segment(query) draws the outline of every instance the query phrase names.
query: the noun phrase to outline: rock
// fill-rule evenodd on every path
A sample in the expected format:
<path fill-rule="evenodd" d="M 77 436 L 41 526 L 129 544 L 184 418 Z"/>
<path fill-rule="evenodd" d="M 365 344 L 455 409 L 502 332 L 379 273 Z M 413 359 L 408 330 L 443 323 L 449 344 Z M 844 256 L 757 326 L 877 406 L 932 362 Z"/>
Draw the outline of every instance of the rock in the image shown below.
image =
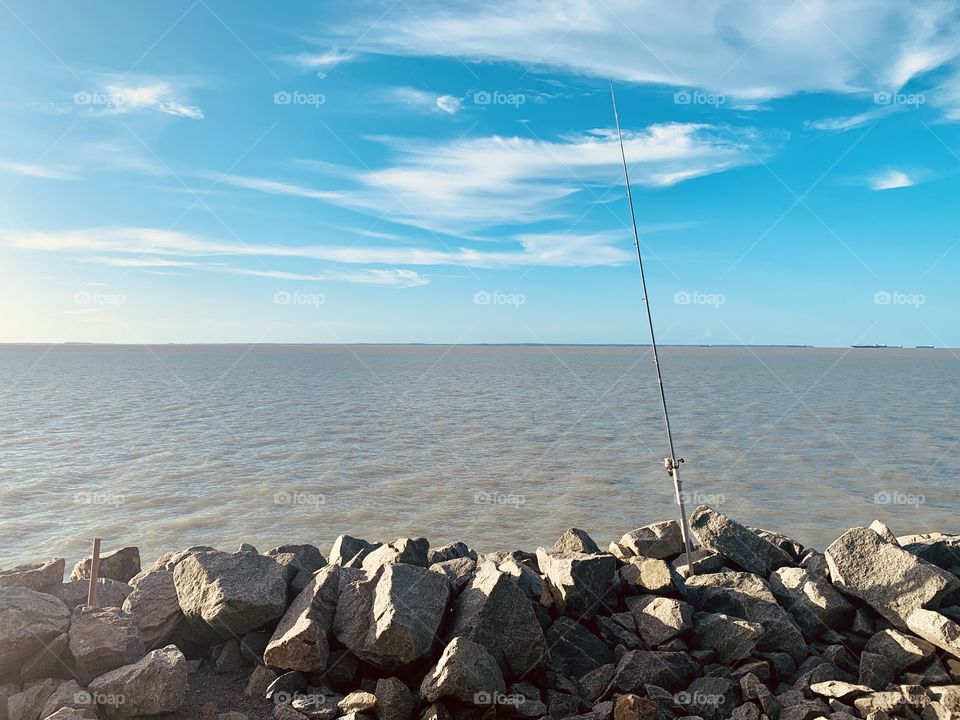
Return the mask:
<path fill-rule="evenodd" d="M 671 565 L 681 577 L 690 577 L 690 565 L 691 563 L 695 575 L 720 572 L 724 567 L 725 559 L 720 553 L 707 549 L 701 548 L 692 551 L 689 564 L 685 552 L 672 561 Z"/>
<path fill-rule="evenodd" d="M 452 717 L 445 707 L 439 703 L 433 703 L 426 708 L 421 715 L 420 720 L 452 720 Z"/>
<path fill-rule="evenodd" d="M 758 703 L 763 713 L 771 718 L 778 718 L 782 709 L 783 705 L 761 681 L 753 673 L 748 673 L 740 678 L 741 693 L 744 701 L 754 701 Z"/>
<path fill-rule="evenodd" d="M 639 594 L 671 594 L 675 590 L 670 566 L 662 559 L 635 557 L 619 570 L 620 585 L 625 592 Z"/>
<path fill-rule="evenodd" d="M 576 528 L 570 528 L 563 533 L 550 549 L 548 552 L 554 554 L 574 553 L 595 554 L 600 554 L 601 550 L 589 535 L 583 530 Z"/>
<path fill-rule="evenodd" d="M 814 720 L 829 713 L 829 707 L 821 701 L 817 700 L 803 700 L 795 704 L 784 707 L 780 713 L 779 720 Z"/>
<path fill-rule="evenodd" d="M 21 665 L 20 678 L 25 683 L 49 677 L 60 676 L 68 669 L 69 643 L 69 636 L 65 633 L 58 636 Z"/>
<path fill-rule="evenodd" d="M 739 702 L 739 686 L 729 679 L 718 677 L 699 677 L 694 680 L 685 691 L 677 694 L 677 702 L 686 710 L 707 720 L 724 720 L 730 716 Z"/>
<path fill-rule="evenodd" d="M 680 652 L 662 652 L 637 650 L 625 652 L 618 662 L 613 682 L 617 690 L 624 693 L 646 693 L 645 685 L 656 685 L 673 692 L 685 689 L 698 670 L 697 664 L 687 654 Z"/>
<path fill-rule="evenodd" d="M 101 608 L 110 607 L 122 607 L 125 600 L 132 592 L 133 588 L 127 583 L 107 578 L 99 578 L 97 582 L 96 606 Z M 45 591 L 59 598 L 71 612 L 78 606 L 86 604 L 89 590 L 89 579 L 82 579 L 54 585 Z"/>
<path fill-rule="evenodd" d="M 577 682 L 578 689 L 581 696 L 591 702 L 596 702 L 606 691 L 610 685 L 614 676 L 616 668 L 616 664 L 610 663 L 601 666 L 583 675 Z"/>
<path fill-rule="evenodd" d="M 359 568 L 367 554 L 380 547 L 381 543 L 372 543 L 347 535 L 341 535 L 335 541 L 330 553 L 329 564 L 345 567 L 354 567 Z"/>
<path fill-rule="evenodd" d="M 252 673 L 244 690 L 244 694 L 251 697 L 257 697 L 261 698 L 265 697 L 268 688 L 278 678 L 277 673 L 262 665 L 257 665 Z"/>
<path fill-rule="evenodd" d="M 657 720 L 658 714 L 658 706 L 656 702 L 647 698 L 643 698 L 635 694 L 628 693 L 620 696 L 615 705 L 613 716 L 613 720 Z"/>
<path fill-rule="evenodd" d="M 275 559 L 244 550 L 231 554 L 213 550 L 206 550 L 190 554 L 176 565 L 173 574 L 179 603 L 184 615 L 196 628 L 208 628 L 221 637 L 226 638 L 244 634 L 281 617 L 286 609 L 287 595 L 286 572 Z"/>
<path fill-rule="evenodd" d="M 305 720 L 306 716 L 295 710 L 290 705 L 284 704 L 278 704 L 273 707 L 272 715 L 275 720 Z"/>
<path fill-rule="evenodd" d="M 6 570 L 0 570 L 0 588 L 11 587 L 22 587 L 36 591 L 41 592 L 52 586 L 62 583 L 63 579 L 65 562 L 63 558 L 55 558 L 44 562 L 22 565 Z"/>
<path fill-rule="evenodd" d="M 578 713 L 581 699 L 577 696 L 552 689 L 548 689 L 545 694 L 548 714 L 551 719 L 561 719 L 573 717 Z"/>
<path fill-rule="evenodd" d="M 807 640 L 813 641 L 824 632 L 831 629 L 844 629 L 848 627 L 853 617 L 854 609 L 833 587 L 825 578 L 812 574 L 801 568 L 783 567 L 770 574 L 769 582 L 771 590 L 781 605 L 791 613 Z"/>
<path fill-rule="evenodd" d="M 405 684 L 397 678 L 379 678 L 374 693 L 377 699 L 376 712 L 378 720 L 411 720 L 416 706 L 416 699 Z"/>
<path fill-rule="evenodd" d="M 753 703 L 745 703 L 736 707 L 730 717 L 733 720 L 759 720 L 760 716 L 760 711 L 757 705 Z"/>
<path fill-rule="evenodd" d="M 684 545 L 682 537 L 682 531 L 678 522 L 671 520 L 651 524 L 637 529 L 623 535 L 617 544 L 633 555 L 665 560 L 670 560 L 684 552 Z"/>
<path fill-rule="evenodd" d="M 264 694 L 265 698 L 272 701 L 276 704 L 289 703 L 293 696 L 305 692 L 308 686 L 306 677 L 300 671 L 289 671 L 278 676 L 267 688 Z"/>
<path fill-rule="evenodd" d="M 116 704 L 100 704 L 99 708 L 109 716 L 128 717 L 157 714 L 177 711 L 183 703 L 186 695 L 188 674 L 184 656 L 174 645 L 151 651 L 138 662 L 115 669 L 93 680 L 87 688 L 99 704 L 102 698 L 123 697 L 123 702 Z"/>
<path fill-rule="evenodd" d="M 291 545 L 285 545 L 269 550 L 265 555 L 273 558 L 286 570 L 289 578 L 290 590 L 293 598 L 303 590 L 310 581 L 314 573 L 327 565 L 327 561 L 316 546 L 306 544 L 295 544 Z"/>
<path fill-rule="evenodd" d="M 936 604 L 945 595 L 957 587 L 957 579 L 945 571 L 921 561 L 907 550 L 885 541 L 874 531 L 864 528 L 854 528 L 843 534 L 826 549 L 826 554 L 833 583 L 840 591 L 864 601 L 899 629 L 907 629 L 906 618 L 914 610 Z"/>
<path fill-rule="evenodd" d="M 324 694 L 311 693 L 294 696 L 290 702 L 289 707 L 299 713 L 313 720 L 332 720 L 340 715 L 338 704 L 343 698 L 339 696 L 328 696 Z"/>
<path fill-rule="evenodd" d="M 463 542 L 458 541 L 449 544 L 428 550 L 427 559 L 428 567 L 438 563 L 458 559 L 469 559 L 476 562 L 478 556 L 476 552 L 471 549 Z"/>
<path fill-rule="evenodd" d="M 960 535 L 952 535 L 940 533 L 909 535 L 897 538 L 897 542 L 905 550 L 925 561 L 947 570 L 960 565 Z"/>
<path fill-rule="evenodd" d="M 543 579 L 536 572 L 531 569 L 524 563 L 520 563 L 513 559 L 507 559 L 497 564 L 497 569 L 511 576 L 516 584 L 524 593 L 529 598 L 534 601 L 539 602 L 545 591 L 545 585 Z"/>
<path fill-rule="evenodd" d="M 550 650 L 551 667 L 561 673 L 573 677 L 579 677 L 613 661 L 613 655 L 604 643 L 581 624 L 569 617 L 561 617 L 552 624 L 546 634 L 546 642 Z"/>
<path fill-rule="evenodd" d="M 855 700 L 853 704 L 862 717 L 868 717 L 870 713 L 876 713 L 881 712 L 898 716 L 905 710 L 907 705 L 904 695 L 898 691 L 892 691 L 888 692 L 875 692 Z"/>
<path fill-rule="evenodd" d="M 496 660 L 506 680 L 510 680 L 521 676 L 540 666 L 547 657 L 547 644 L 541 627 L 529 601 L 510 576 L 498 570 L 492 562 L 480 563 L 475 575 L 455 603 L 450 638 L 462 636 L 481 644 Z"/>
<path fill-rule="evenodd" d="M 92 715 L 93 711 L 86 693 L 76 680 L 68 680 L 59 684 L 52 692 L 44 703 L 39 716 L 41 720 L 52 715 L 62 708 L 68 708 L 80 710 L 85 710 Z"/>
<path fill-rule="evenodd" d="M 55 639 L 67 632 L 70 622 L 70 613 L 56 597 L 21 587 L 0 588 L 0 677 L 18 674 L 23 663 L 34 656 Z"/>
<path fill-rule="evenodd" d="M 884 689 L 903 670 L 924 662 L 934 655 L 935 647 L 926 641 L 893 629 L 887 629 L 872 636 L 867 642 L 861 655 L 858 683 L 876 689 Z"/>
<path fill-rule="evenodd" d="M 597 630 L 600 636 L 608 646 L 615 647 L 622 644 L 626 649 L 642 649 L 643 645 L 636 633 L 636 625 L 631 614 L 625 614 L 629 619 L 632 630 L 624 627 L 622 623 L 607 617 L 599 616 L 596 619 Z"/>
<path fill-rule="evenodd" d="M 232 674 L 240 669 L 242 662 L 242 657 L 240 647 L 240 642 L 235 638 L 229 638 L 222 646 L 216 656 L 214 663 L 214 669 L 216 673 L 223 674 Z"/>
<path fill-rule="evenodd" d="M 629 599 L 628 606 L 631 610 L 639 635 L 648 646 L 657 646 L 667 642 L 693 627 L 693 608 L 687 603 L 676 599 L 649 595 Z"/>
<path fill-rule="evenodd" d="M 43 707 L 58 685 L 60 681 L 48 678 L 25 689 L 21 692 L 12 695 L 7 699 L 6 708 L 9 720 L 38 720 Z"/>
<path fill-rule="evenodd" d="M 694 646 L 701 649 L 707 649 L 715 651 L 720 662 L 729 663 L 749 658 L 754 652 L 757 641 L 763 633 L 764 629 L 760 624 L 718 613 L 697 613 L 694 618 Z"/>
<path fill-rule="evenodd" d="M 90 720 L 95 716 L 88 710 L 79 709 L 70 707 L 63 707 L 46 717 L 52 720 Z"/>
<path fill-rule="evenodd" d="M 326 670 L 321 674 L 314 673 L 315 684 L 339 686 L 349 686 L 353 681 L 358 669 L 358 660 L 346 649 L 331 650 Z"/>
<path fill-rule="evenodd" d="M 448 560 L 442 561 L 432 564 L 429 569 L 434 572 L 437 572 L 445 576 L 450 583 L 454 592 L 459 593 L 472 579 L 476 571 L 477 565 L 475 561 L 469 558 L 455 558 Z"/>
<path fill-rule="evenodd" d="M 372 693 L 361 691 L 354 691 L 349 694 L 340 700 L 337 705 L 341 712 L 345 714 L 356 712 L 361 713 L 375 710 L 377 703 L 377 697 Z"/>
<path fill-rule="evenodd" d="M 540 570 L 545 576 L 559 612 L 573 617 L 590 619 L 595 614 L 614 578 L 617 567 L 617 560 L 612 555 L 577 553 L 552 554 L 540 547 L 537 551 L 537 558 Z"/>
<path fill-rule="evenodd" d="M 866 686 L 853 684 L 834 680 L 817 683 L 810 685 L 810 689 L 813 693 L 823 697 L 836 699 L 842 702 L 847 703 L 857 698 L 873 692 L 872 688 Z"/>
<path fill-rule="evenodd" d="M 144 655 L 145 649 L 136 626 L 130 618 L 122 614 L 118 608 L 92 608 L 80 606 L 73 611 L 69 633 L 69 649 L 76 663 L 78 676 L 82 682 L 86 683 L 107 672 L 136 661 Z"/>
<path fill-rule="evenodd" d="M 183 616 L 180 608 L 172 571 L 159 570 L 140 574 L 131 581 L 132 591 L 123 602 L 122 606 L 124 613 L 128 614 L 138 629 L 146 649 L 153 649 L 164 644 L 171 636 Z"/>
<path fill-rule="evenodd" d="M 270 667 L 307 672 L 321 672 L 327 667 L 329 655 L 328 633 L 332 628 L 339 592 L 339 566 L 331 565 L 318 571 L 301 593 L 297 596 L 280 621 L 265 649 L 264 660 Z"/>
<path fill-rule="evenodd" d="M 895 544 L 899 544 L 896 537 L 886 524 L 879 520 L 875 520 L 870 524 L 869 529 L 877 533 L 885 541 Z"/>
<path fill-rule="evenodd" d="M 141 571 L 139 549 L 131 546 L 122 548 L 100 556 L 98 576 L 115 580 L 126 583 Z M 92 558 L 88 557 L 75 564 L 70 577 L 73 581 L 89 578 Z"/>
<path fill-rule="evenodd" d="M 940 613 L 930 610 L 919 609 L 912 612 L 907 618 L 907 625 L 910 630 L 929 642 L 956 657 L 960 659 L 960 626 Z"/>
<path fill-rule="evenodd" d="M 795 540 L 781 533 L 758 528 L 747 528 L 763 539 L 775 545 L 788 554 L 794 562 L 799 563 L 804 554 L 805 550 L 801 544 Z"/>
<path fill-rule="evenodd" d="M 429 703 L 445 698 L 451 698 L 466 703 L 483 706 L 492 704 L 495 697 L 505 691 L 506 687 L 504 679 L 496 661 L 483 646 L 463 637 L 456 637 L 445 648 L 438 662 L 425 676 L 420 688 L 420 695 L 423 700 Z"/>
<path fill-rule="evenodd" d="M 426 538 L 399 538 L 395 541 L 371 551 L 364 557 L 361 566 L 371 576 L 381 565 L 400 563 L 413 565 L 424 568 L 428 567 L 427 556 L 430 544 Z"/>
<path fill-rule="evenodd" d="M 700 505 L 690 517 L 690 526 L 702 546 L 716 551 L 732 562 L 747 571 L 766 578 L 776 569 L 794 564 L 793 558 L 782 549 L 752 532 L 744 526 L 705 505 Z"/>
<path fill-rule="evenodd" d="M 383 565 L 370 580 L 354 582 L 342 589 L 334 617 L 333 630 L 338 640 L 359 658 L 383 670 L 390 671 L 427 658 L 432 652 L 450 594 L 449 584 L 442 575 L 417 566 L 399 563 Z"/>

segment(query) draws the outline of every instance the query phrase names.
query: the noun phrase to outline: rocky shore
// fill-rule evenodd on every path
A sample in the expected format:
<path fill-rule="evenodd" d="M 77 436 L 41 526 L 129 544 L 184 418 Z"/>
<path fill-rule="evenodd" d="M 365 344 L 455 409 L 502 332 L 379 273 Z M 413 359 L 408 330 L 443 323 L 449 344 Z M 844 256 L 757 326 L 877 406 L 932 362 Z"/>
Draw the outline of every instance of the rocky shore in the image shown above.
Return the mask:
<path fill-rule="evenodd" d="M 678 523 L 668 520 L 631 531 L 602 550 L 584 530 L 568 529 L 552 547 L 479 555 L 462 542 L 432 549 L 423 537 L 376 543 L 342 535 L 326 555 L 311 545 L 285 545 L 262 554 L 247 544 L 230 554 L 205 546 L 167 553 L 143 569 L 137 547 L 121 548 L 101 558 L 97 607 L 85 607 L 91 561 L 79 562 L 65 582 L 63 559 L 0 571 L 0 720 L 90 720 L 146 716 L 297 720 L 462 720 L 503 718 L 815 720 L 960 718 L 960 535 L 930 534 L 897 537 L 881 522 L 846 532 L 821 553 L 774 532 L 746 527 L 703 505 L 690 516 L 697 547 L 688 566 Z"/>

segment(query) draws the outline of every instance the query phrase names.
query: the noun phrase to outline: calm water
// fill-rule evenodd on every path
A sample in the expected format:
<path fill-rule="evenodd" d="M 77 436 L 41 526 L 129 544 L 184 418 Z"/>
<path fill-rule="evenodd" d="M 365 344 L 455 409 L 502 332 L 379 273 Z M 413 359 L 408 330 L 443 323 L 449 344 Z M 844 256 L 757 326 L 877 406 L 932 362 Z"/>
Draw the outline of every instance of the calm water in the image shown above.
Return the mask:
<path fill-rule="evenodd" d="M 72 562 L 86 553 L 92 535 L 102 535 L 105 547 L 138 544 L 146 563 L 163 551 L 200 543 L 232 549 L 244 540 L 263 550 L 286 542 L 311 542 L 326 550 L 343 531 L 372 539 L 425 534 L 435 545 L 462 538 L 481 550 L 526 548 L 552 542 L 565 527 L 580 526 L 604 543 L 639 525 L 674 516 L 672 489 L 661 464 L 666 453 L 652 366 L 647 348 L 610 347 L 173 347 L 4 347 L 0 353 L 0 566 L 59 554 Z M 746 523 L 778 529 L 822 549 L 846 528 L 881 518 L 897 532 L 960 531 L 960 355 L 950 350 L 893 350 L 666 348 L 662 360 L 688 492 Z"/>

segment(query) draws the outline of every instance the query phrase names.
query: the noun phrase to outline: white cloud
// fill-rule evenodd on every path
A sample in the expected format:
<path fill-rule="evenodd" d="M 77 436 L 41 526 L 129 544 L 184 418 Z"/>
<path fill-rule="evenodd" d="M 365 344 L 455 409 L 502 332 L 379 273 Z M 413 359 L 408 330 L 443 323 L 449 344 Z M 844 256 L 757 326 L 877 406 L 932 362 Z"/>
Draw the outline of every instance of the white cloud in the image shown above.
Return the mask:
<path fill-rule="evenodd" d="M 130 77 L 111 75 L 99 77 L 96 89 L 92 90 L 87 89 L 76 92 L 73 97 L 75 105 L 87 109 L 95 114 L 108 115 L 128 114 L 139 111 L 150 110 L 173 116 L 199 120 L 205 117 L 200 107 L 188 104 L 181 96 L 183 91 L 175 89 L 171 81 L 153 77 Z"/>
<path fill-rule="evenodd" d="M 841 132 L 857 128 L 877 120 L 902 106 L 887 105 L 882 107 L 870 110 L 854 115 L 829 118 L 817 121 L 811 122 L 810 127 L 819 130 L 831 132 Z"/>
<path fill-rule="evenodd" d="M 58 180 L 73 180 L 77 178 L 72 172 L 62 169 L 45 166 L 35 163 L 5 162 L 0 162 L 0 169 L 12 173 L 35 178 Z"/>
<path fill-rule="evenodd" d="M 449 114 L 456 114 L 461 108 L 461 99 L 448 95 L 441 95 L 436 100 L 436 104 L 437 108 Z"/>
<path fill-rule="evenodd" d="M 908 187 L 917 184 L 917 179 L 902 171 L 895 170 L 891 169 L 878 174 L 869 179 L 869 184 L 872 190 L 878 191 Z"/>
<path fill-rule="evenodd" d="M 357 57 L 356 53 L 338 51 L 334 48 L 325 52 L 304 52 L 293 55 L 283 56 L 283 60 L 303 69 L 320 70 L 326 70 L 336 65 L 351 61 Z"/>
<path fill-rule="evenodd" d="M 462 100 L 451 95 L 439 94 L 410 87 L 397 87 L 389 90 L 386 95 L 388 100 L 402 103 L 423 111 L 438 111 L 453 115 L 457 113 L 462 107 Z"/>
<path fill-rule="evenodd" d="M 342 194 L 335 192 L 315 190 L 294 184 L 261 178 L 248 177 L 228 174 L 220 175 L 213 173 L 201 173 L 201 177 L 213 180 L 217 183 L 245 189 L 255 190 L 270 194 L 286 195 L 314 199 L 335 201 L 341 198 Z"/>

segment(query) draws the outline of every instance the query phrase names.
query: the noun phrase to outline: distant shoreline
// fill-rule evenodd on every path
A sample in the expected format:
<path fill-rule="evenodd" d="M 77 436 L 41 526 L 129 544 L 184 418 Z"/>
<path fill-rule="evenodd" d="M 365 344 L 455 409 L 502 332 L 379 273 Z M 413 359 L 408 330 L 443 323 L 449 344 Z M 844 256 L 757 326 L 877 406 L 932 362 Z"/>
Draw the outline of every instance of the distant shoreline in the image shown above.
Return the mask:
<path fill-rule="evenodd" d="M 651 343 L 400 343 L 378 342 L 314 343 L 282 342 L 208 342 L 186 343 L 158 342 L 136 343 L 93 343 L 69 341 L 65 342 L 0 342 L 0 349 L 41 347 L 86 348 L 188 348 L 275 347 L 279 348 L 344 347 L 377 347 L 504 348 L 649 348 Z M 805 344 L 679 344 L 659 343 L 659 348 L 738 349 L 742 348 L 763 349 L 870 350 L 949 350 L 958 348 L 941 347 L 925 345 L 909 346 L 880 345 L 820 346 Z"/>

